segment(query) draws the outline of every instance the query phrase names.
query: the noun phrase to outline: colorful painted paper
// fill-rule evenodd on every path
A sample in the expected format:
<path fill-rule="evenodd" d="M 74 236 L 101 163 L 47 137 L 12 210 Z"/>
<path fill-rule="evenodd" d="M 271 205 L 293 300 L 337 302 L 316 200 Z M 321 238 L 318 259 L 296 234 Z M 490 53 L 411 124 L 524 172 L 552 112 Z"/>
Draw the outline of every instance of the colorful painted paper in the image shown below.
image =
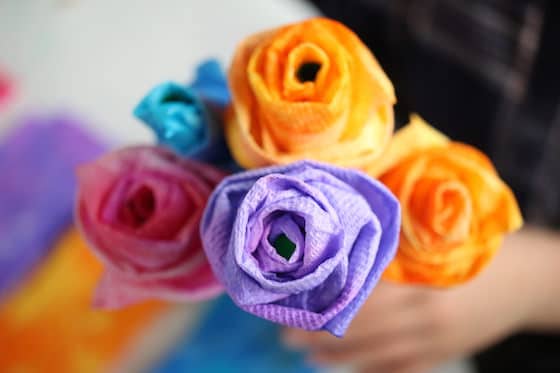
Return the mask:
<path fill-rule="evenodd" d="M 286 349 L 280 338 L 280 327 L 243 311 L 233 303 L 229 297 L 223 296 L 214 302 L 206 314 L 193 331 L 186 334 L 168 354 L 149 371 L 153 373 L 186 372 L 226 373 L 312 373 L 318 371 L 306 363 L 303 353 Z"/>
<path fill-rule="evenodd" d="M 2 349 L 0 356 L 0 365 L 2 372 L 11 373 L 21 372 L 32 373 L 52 372 L 63 373 L 96 373 L 109 370 L 133 344 L 139 334 L 168 308 L 163 304 L 154 302 L 146 303 L 122 310 L 110 312 L 96 310 L 91 307 L 92 294 L 102 270 L 101 264 L 91 254 L 77 231 L 73 229 L 63 235 L 45 261 L 29 279 L 12 295 L 0 303 L 0 342 Z"/>
<path fill-rule="evenodd" d="M 13 130 L 5 137 L 0 145 L 0 207 L 0 299 L 9 290 L 14 288 L 45 256 L 59 236 L 72 222 L 74 198 L 76 186 L 74 167 L 99 155 L 105 148 L 100 142 L 81 129 L 82 122 L 68 115 L 32 116 L 16 123 Z"/>

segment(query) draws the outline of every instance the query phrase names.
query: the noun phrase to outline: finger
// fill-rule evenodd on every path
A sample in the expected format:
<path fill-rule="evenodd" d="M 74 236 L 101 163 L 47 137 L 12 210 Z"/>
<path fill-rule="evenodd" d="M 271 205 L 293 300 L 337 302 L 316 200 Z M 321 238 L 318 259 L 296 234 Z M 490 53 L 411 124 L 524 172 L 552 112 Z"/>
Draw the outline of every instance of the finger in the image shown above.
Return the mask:
<path fill-rule="evenodd" d="M 411 287 L 406 287 L 390 284 L 386 284 L 381 288 L 381 292 L 377 292 L 371 296 L 352 322 L 344 337 L 339 339 L 326 332 L 310 332 L 293 329 L 285 329 L 283 335 L 284 342 L 290 347 L 299 348 L 313 348 L 318 349 L 358 343 L 365 339 L 387 335 L 393 335 L 409 329 L 414 331 L 422 326 L 418 311 L 427 298 L 425 290 Z"/>
<path fill-rule="evenodd" d="M 327 332 L 321 331 L 317 331 L 313 332 L 295 329 L 291 329 L 285 328 L 282 333 L 282 339 L 285 345 L 292 348 L 301 349 L 317 348 L 318 346 L 327 345 L 333 345 L 337 343 L 340 338 L 334 336 Z"/>
<path fill-rule="evenodd" d="M 425 344 L 422 338 L 394 338 L 390 341 L 380 342 L 376 340 L 371 340 L 355 345 L 350 348 L 343 348 L 343 347 L 326 350 L 312 351 L 310 357 L 310 361 L 318 365 L 329 364 L 344 364 L 351 363 L 361 365 L 365 365 L 372 364 L 381 366 L 397 364 L 399 362 L 421 356 L 425 350 Z"/>
<path fill-rule="evenodd" d="M 384 366 L 371 364 L 363 367 L 358 370 L 359 373 L 425 373 L 430 372 L 434 365 L 434 364 L 428 361 L 418 360 L 406 360 L 401 362 Z"/>
<path fill-rule="evenodd" d="M 377 339 L 381 340 L 390 338 L 399 335 L 407 335 L 424 333 L 430 330 L 431 325 L 430 318 L 425 317 L 424 304 L 427 300 L 416 298 L 407 300 L 391 309 L 387 309 L 384 313 L 372 314 L 367 314 L 363 313 L 360 317 L 355 319 L 350 326 L 344 338 L 348 343 L 353 342 L 358 343 L 367 339 Z"/>
<path fill-rule="evenodd" d="M 364 306 L 372 306 L 373 308 L 391 306 L 402 303 L 408 299 L 414 299 L 415 296 L 422 295 L 429 293 L 431 289 L 418 286 L 404 285 L 381 281 L 373 290 Z"/>

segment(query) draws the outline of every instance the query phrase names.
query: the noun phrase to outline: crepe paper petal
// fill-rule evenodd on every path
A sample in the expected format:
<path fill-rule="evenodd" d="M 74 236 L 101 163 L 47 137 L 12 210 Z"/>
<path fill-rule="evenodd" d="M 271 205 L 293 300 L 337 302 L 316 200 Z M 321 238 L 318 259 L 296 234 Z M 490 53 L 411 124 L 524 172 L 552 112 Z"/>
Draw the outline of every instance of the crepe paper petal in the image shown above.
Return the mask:
<path fill-rule="evenodd" d="M 13 131 L 6 136 L 0 146 L 0 173 L 2 177 L 0 184 L 0 278 L 0 297 L 20 282 L 39 262 L 48 253 L 56 239 L 71 223 L 76 184 L 74 170 L 77 165 L 99 155 L 105 147 L 96 139 L 82 129 L 83 122 L 68 115 L 51 115 L 30 117 L 17 122 Z"/>
<path fill-rule="evenodd" d="M 192 86 L 185 86 L 172 82 L 165 82 L 157 85 L 141 100 L 134 110 L 134 115 L 153 130 L 160 144 L 171 149 L 180 155 L 190 158 L 210 162 L 217 165 L 228 164 L 231 158 L 224 140 L 221 118 L 225 106 L 229 101 L 229 95 L 226 82 L 217 62 L 212 60 L 203 63 L 198 67 L 196 76 Z"/>
<path fill-rule="evenodd" d="M 360 168 L 373 163 L 381 157 L 393 133 L 394 123 L 393 106 L 396 100 L 392 84 L 372 54 L 357 36 L 342 24 L 326 18 L 315 18 L 261 32 L 244 39 L 237 47 L 228 75 L 228 80 L 232 96 L 232 104 L 224 125 L 226 138 L 234 159 L 244 168 L 255 168 L 277 164 L 285 164 L 304 159 L 312 159 L 338 165 Z"/>
<path fill-rule="evenodd" d="M 419 151 L 435 147 L 444 146 L 450 141 L 445 135 L 429 125 L 417 114 L 412 114 L 408 124 L 404 127 L 397 131 L 391 140 L 386 151 L 380 159 L 365 167 L 366 172 L 371 176 L 377 177 L 385 172 L 401 161 L 413 154 Z"/>
<path fill-rule="evenodd" d="M 360 172 L 310 161 L 301 161 L 293 164 L 244 172 L 225 178 L 209 199 L 201 225 L 201 234 L 205 251 L 214 272 L 236 304 L 250 313 L 281 324 L 308 330 L 326 330 L 337 336 L 342 336 L 350 322 L 377 282 L 383 271 L 394 256 L 398 240 L 400 213 L 398 201 L 382 184 Z M 278 236 L 284 234 L 291 243 L 289 256 L 279 251 Z"/>
<path fill-rule="evenodd" d="M 483 153 L 468 145 L 450 141 L 416 115 L 411 117 L 411 123 L 397 132 L 386 156 L 385 164 L 380 170 L 378 165 L 374 165 L 375 174 L 383 170 L 380 180 L 394 192 L 402 205 L 402 233 L 397 255 L 382 277 L 395 282 L 445 287 L 458 285 L 476 276 L 494 257 L 505 235 L 520 228 L 522 224 L 522 216 L 512 191 L 500 178 L 492 163 Z"/>
<path fill-rule="evenodd" d="M 97 160 L 81 166 L 78 171 L 79 187 L 76 210 L 76 219 L 91 248 L 105 264 L 105 271 L 100 281 L 95 298 L 95 305 L 102 308 L 118 308 L 148 299 L 161 299 L 173 301 L 193 301 L 210 298 L 222 292 L 222 287 L 215 278 L 205 257 L 200 240 L 199 227 L 200 219 L 210 193 L 226 174 L 208 165 L 179 157 L 165 148 L 149 146 L 127 147 L 107 154 Z"/>

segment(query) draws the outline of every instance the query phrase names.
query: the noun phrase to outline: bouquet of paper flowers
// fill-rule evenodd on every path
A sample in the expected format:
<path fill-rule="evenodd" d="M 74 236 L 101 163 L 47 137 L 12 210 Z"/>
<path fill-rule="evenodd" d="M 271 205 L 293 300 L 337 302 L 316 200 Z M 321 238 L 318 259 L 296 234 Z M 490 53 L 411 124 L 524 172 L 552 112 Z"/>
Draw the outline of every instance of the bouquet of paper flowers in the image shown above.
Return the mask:
<path fill-rule="evenodd" d="M 239 44 L 225 78 L 216 60 L 200 64 L 193 82 L 187 85 L 169 82 L 156 86 L 140 102 L 133 113 L 157 135 L 158 145 L 134 146 L 115 151 L 79 168 L 76 219 L 90 246 L 106 267 L 95 294 L 95 306 L 117 308 L 152 297 L 176 302 L 205 300 L 225 291 L 241 309 L 277 323 L 309 330 L 324 330 L 341 337 L 379 280 L 443 287 L 455 286 L 475 276 L 495 254 L 505 234 L 519 228 L 523 222 L 515 198 L 485 155 L 470 146 L 452 141 L 413 114 L 409 124 L 394 134 L 393 106 L 396 100 L 392 84 L 372 54 L 352 31 L 334 20 L 317 18 L 252 35 Z"/>

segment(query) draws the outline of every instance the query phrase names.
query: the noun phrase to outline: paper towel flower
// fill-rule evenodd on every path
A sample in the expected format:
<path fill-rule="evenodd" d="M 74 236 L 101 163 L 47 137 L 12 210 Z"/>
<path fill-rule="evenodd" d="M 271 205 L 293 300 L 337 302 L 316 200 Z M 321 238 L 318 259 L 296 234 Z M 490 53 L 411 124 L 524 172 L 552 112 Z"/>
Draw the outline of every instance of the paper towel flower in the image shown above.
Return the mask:
<path fill-rule="evenodd" d="M 153 88 L 141 101 L 134 110 L 134 115 L 148 125 L 155 133 L 160 144 L 169 148 L 181 155 L 197 159 L 209 161 L 222 160 L 228 155 L 223 136 L 223 130 L 220 118 L 224 107 L 229 103 L 229 94 L 226 81 L 216 61 L 211 60 L 201 64 L 198 68 L 195 79 L 190 85 L 186 86 L 172 82 L 164 82 Z"/>
<path fill-rule="evenodd" d="M 292 164 L 244 172 L 228 177 L 219 185 L 210 198 L 201 225 L 201 234 L 205 251 L 214 272 L 237 305 L 250 313 L 281 324 L 311 330 L 325 329 L 338 336 L 342 336 L 354 316 L 377 282 L 381 274 L 394 255 L 398 238 L 400 215 L 398 202 L 383 185 L 358 171 L 307 161 Z"/>
<path fill-rule="evenodd" d="M 391 83 L 371 53 L 354 33 L 338 22 L 323 18 L 317 18 L 256 34 L 246 39 L 237 48 L 228 76 L 232 97 L 232 106 L 225 123 L 226 138 L 234 158 L 242 167 L 253 168 L 274 164 L 283 164 L 302 159 L 313 159 L 346 166 L 360 167 L 377 159 L 385 148 L 393 132 L 393 107 L 395 96 Z"/>
<path fill-rule="evenodd" d="M 202 248 L 199 232 L 200 219 L 207 200 L 214 187 L 224 176 L 221 172 L 207 165 L 179 158 L 163 148 L 142 146 L 127 148 L 108 154 L 96 161 L 80 167 L 78 171 L 79 187 L 77 202 L 77 220 L 91 247 L 105 264 L 105 272 L 98 287 L 95 302 L 98 307 L 115 308 L 150 298 L 156 298 L 179 301 L 205 299 L 221 292 L 221 287 L 213 275 Z"/>
<path fill-rule="evenodd" d="M 399 250 L 395 259 L 384 274 L 384 279 L 405 283 L 415 283 L 439 286 L 449 286 L 461 283 L 475 276 L 492 258 L 501 244 L 504 234 L 518 229 L 522 224 L 522 218 L 514 196 L 508 186 L 501 180 L 488 158 L 476 149 L 467 145 L 450 141 L 417 116 L 413 116 L 409 125 L 397 132 L 385 157 L 388 163 L 384 166 L 389 168 L 380 178 L 395 194 L 402 205 L 402 230 Z M 375 173 L 384 171 L 376 169 Z"/>

